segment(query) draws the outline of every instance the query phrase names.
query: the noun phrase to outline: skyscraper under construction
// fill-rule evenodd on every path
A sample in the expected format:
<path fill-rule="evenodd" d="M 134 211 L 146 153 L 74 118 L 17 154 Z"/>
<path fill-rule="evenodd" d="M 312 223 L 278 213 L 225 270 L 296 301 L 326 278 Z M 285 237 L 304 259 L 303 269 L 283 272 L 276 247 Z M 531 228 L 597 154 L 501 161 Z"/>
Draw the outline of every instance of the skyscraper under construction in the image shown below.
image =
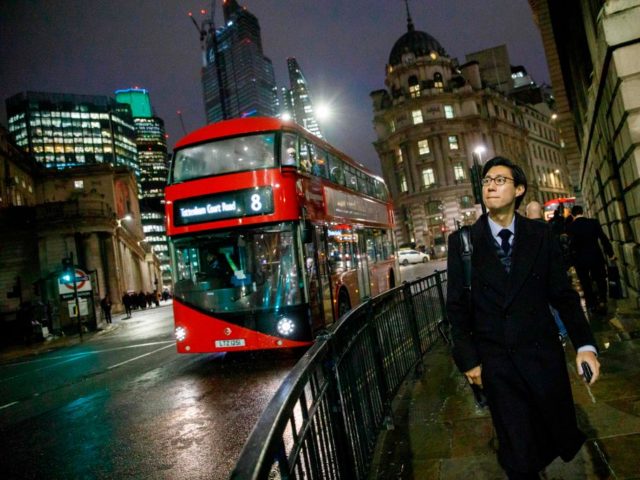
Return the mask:
<path fill-rule="evenodd" d="M 201 34 L 203 41 L 203 60 L 202 79 L 206 118 L 207 122 L 211 123 L 226 119 L 250 116 L 272 116 L 276 114 L 277 96 L 272 61 L 263 54 L 259 22 L 257 18 L 235 0 L 224 0 L 223 5 L 224 26 L 215 28 L 212 8 L 211 17 L 201 28 Z"/>

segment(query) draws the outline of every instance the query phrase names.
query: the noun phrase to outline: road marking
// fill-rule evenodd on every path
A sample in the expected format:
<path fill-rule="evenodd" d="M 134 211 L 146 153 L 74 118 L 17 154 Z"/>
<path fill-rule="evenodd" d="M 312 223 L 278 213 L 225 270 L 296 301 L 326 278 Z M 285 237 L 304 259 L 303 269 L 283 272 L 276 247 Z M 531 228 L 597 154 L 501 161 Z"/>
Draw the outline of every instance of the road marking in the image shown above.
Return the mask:
<path fill-rule="evenodd" d="M 0 410 L 4 409 L 19 403 L 18 401 L 14 401 L 14 402 L 9 403 L 2 406 L 0 406 Z"/>
<path fill-rule="evenodd" d="M 148 356 L 165 349 L 174 346 L 175 342 L 172 341 L 170 345 L 168 345 L 164 346 L 152 351 L 127 360 L 111 366 L 107 367 L 107 371 L 121 366 L 139 359 Z"/>
<path fill-rule="evenodd" d="M 50 362 L 53 360 L 60 360 L 60 361 L 48 364 L 34 370 L 22 373 L 1 379 L 0 378 L 0 383 L 6 382 L 47 369 L 53 368 L 72 361 L 84 358 L 88 356 L 107 352 L 137 348 L 155 345 L 162 345 L 167 344 L 164 348 L 175 345 L 175 340 L 165 341 L 149 342 L 145 343 L 92 351 L 75 353 L 67 355 L 50 356 L 45 358 L 29 360 L 22 362 L 18 362 L 11 364 L 6 364 L 2 367 L 21 365 L 45 361 Z"/>

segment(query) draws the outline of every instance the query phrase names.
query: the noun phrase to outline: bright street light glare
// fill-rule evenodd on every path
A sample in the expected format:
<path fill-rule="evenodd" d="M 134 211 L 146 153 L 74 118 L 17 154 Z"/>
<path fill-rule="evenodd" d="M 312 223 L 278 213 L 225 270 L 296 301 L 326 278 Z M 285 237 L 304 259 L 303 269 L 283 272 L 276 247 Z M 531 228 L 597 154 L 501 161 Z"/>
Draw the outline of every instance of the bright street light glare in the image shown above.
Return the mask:
<path fill-rule="evenodd" d="M 477 146 L 474 151 L 476 154 L 481 155 L 485 153 L 486 149 L 484 146 L 480 145 L 481 146 Z"/>
<path fill-rule="evenodd" d="M 323 120 L 328 118 L 331 114 L 329 107 L 325 104 L 320 104 L 315 108 L 316 114 L 316 116 L 318 120 Z"/>

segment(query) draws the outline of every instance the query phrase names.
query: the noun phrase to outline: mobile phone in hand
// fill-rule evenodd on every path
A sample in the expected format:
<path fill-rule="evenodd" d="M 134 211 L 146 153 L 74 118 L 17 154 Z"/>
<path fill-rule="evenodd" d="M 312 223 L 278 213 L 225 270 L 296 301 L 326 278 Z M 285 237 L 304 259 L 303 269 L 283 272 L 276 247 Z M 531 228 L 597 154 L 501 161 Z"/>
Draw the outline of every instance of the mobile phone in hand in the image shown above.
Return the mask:
<path fill-rule="evenodd" d="M 588 385 L 590 383 L 593 376 L 593 372 L 592 372 L 591 368 L 587 362 L 582 362 L 581 365 L 583 371 L 583 375 L 584 379 Z"/>

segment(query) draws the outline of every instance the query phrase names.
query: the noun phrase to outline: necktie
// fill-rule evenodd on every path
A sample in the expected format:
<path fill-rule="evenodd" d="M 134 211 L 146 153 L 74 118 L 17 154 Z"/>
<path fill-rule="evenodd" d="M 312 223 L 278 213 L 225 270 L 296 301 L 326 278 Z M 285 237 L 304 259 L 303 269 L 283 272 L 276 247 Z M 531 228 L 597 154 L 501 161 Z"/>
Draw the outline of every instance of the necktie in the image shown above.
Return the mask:
<path fill-rule="evenodd" d="M 502 229 L 498 234 L 498 235 L 501 239 L 501 247 L 506 256 L 509 256 L 511 246 L 509 242 L 509 238 L 511 237 L 512 233 L 510 230 L 506 229 Z"/>

